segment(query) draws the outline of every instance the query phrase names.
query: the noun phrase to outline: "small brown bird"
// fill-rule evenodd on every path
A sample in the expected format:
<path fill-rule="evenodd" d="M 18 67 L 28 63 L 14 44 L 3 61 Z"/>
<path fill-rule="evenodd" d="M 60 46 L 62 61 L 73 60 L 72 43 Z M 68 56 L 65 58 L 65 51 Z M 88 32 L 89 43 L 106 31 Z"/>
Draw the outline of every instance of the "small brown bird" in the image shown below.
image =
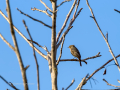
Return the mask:
<path fill-rule="evenodd" d="M 78 49 L 73 45 L 71 45 L 67 48 L 69 48 L 71 53 L 73 56 L 78 58 L 80 63 L 80 66 L 82 66 L 81 61 L 81 56 Z"/>

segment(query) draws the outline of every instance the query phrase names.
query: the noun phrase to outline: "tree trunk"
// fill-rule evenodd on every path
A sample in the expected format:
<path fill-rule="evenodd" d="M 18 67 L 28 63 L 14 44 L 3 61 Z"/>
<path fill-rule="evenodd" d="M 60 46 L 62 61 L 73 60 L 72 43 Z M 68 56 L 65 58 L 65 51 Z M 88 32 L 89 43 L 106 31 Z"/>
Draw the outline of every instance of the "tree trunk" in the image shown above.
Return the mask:
<path fill-rule="evenodd" d="M 52 38 L 51 52 L 52 66 L 52 71 L 51 75 L 52 83 L 52 90 L 57 90 L 57 71 L 56 58 L 56 12 L 57 14 L 56 9 L 56 2 L 58 1 L 54 0 L 56 1 L 52 1 L 53 14 L 52 15 L 52 36 L 51 40 Z"/>

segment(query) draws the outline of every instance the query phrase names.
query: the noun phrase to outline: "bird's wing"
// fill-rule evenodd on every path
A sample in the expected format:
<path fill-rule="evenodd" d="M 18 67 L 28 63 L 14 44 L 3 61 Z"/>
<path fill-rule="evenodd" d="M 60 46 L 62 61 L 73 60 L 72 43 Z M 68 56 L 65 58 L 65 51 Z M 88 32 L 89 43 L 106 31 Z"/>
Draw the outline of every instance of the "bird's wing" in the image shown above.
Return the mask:
<path fill-rule="evenodd" d="M 77 50 L 71 49 L 71 53 L 73 56 L 81 58 L 81 56 L 77 48 L 75 49 Z M 76 51 L 78 52 L 75 52 Z"/>

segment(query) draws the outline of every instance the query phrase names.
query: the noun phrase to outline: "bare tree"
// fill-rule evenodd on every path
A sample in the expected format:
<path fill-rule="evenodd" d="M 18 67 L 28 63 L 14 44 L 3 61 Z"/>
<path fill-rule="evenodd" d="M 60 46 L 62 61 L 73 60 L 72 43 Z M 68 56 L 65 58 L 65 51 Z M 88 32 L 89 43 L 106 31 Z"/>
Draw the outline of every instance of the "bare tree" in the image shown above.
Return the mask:
<path fill-rule="evenodd" d="M 35 59 L 37 75 L 37 90 L 40 90 L 40 79 L 39 68 L 39 64 L 37 60 L 37 57 L 35 53 L 36 52 L 39 54 L 48 61 L 49 65 L 49 70 L 51 75 L 52 89 L 53 90 L 58 90 L 57 78 L 58 74 L 58 66 L 60 62 L 69 61 L 75 61 L 79 62 L 79 60 L 75 59 L 61 59 L 65 38 L 69 31 L 72 29 L 73 25 L 74 22 L 82 11 L 83 8 L 78 8 L 80 4 L 80 0 L 74 0 L 74 1 L 70 9 L 62 26 L 57 35 L 56 34 L 56 20 L 58 9 L 61 6 L 65 3 L 70 1 L 72 0 L 66 0 L 57 5 L 57 0 L 50 0 L 52 7 L 52 9 L 49 8 L 46 3 L 41 0 L 38 0 L 45 6 L 46 10 L 41 10 L 34 7 L 35 8 L 31 8 L 31 10 L 36 11 L 42 12 L 49 16 L 52 20 L 52 26 L 51 26 L 40 20 L 36 19 L 17 8 L 18 11 L 22 14 L 33 20 L 38 22 L 47 27 L 50 29 L 51 29 L 51 50 L 50 52 L 46 46 L 42 46 L 37 42 L 33 40 L 27 25 L 24 19 L 23 22 L 23 23 L 25 27 L 30 38 L 31 39 L 26 38 L 15 26 L 12 21 L 11 12 L 9 1 L 10 0 L 6 0 L 8 17 L 0 10 L 0 14 L 5 18 L 10 25 L 10 29 L 14 45 L 13 47 L 0 33 L 0 35 L 1 39 L 15 52 L 18 60 L 22 75 L 24 86 L 24 90 L 29 90 L 27 82 L 26 71 L 30 65 L 26 65 L 28 66 L 24 67 L 23 61 L 21 57 L 17 43 L 16 37 L 15 35 L 15 31 L 23 38 L 24 38 L 27 43 L 31 46 L 33 50 L 33 54 Z M 108 60 L 107 62 L 93 72 L 91 75 L 87 74 L 78 85 L 75 90 L 81 90 L 83 86 L 84 85 L 86 84 L 88 80 L 90 80 L 93 76 L 95 74 L 102 69 L 108 64 L 112 61 L 114 60 L 117 67 L 120 72 L 120 67 L 118 62 L 117 59 L 120 55 L 115 56 L 112 50 L 108 41 L 108 33 L 106 34 L 106 38 L 99 26 L 96 19 L 91 7 L 90 6 L 88 0 L 86 0 L 86 2 L 91 12 L 92 16 L 90 16 L 95 22 L 99 30 L 108 46 L 110 52 L 113 58 L 113 59 Z M 87 64 L 87 60 L 92 59 L 99 57 L 101 57 L 100 52 L 99 52 L 94 56 L 88 57 L 84 59 L 80 60 L 83 62 L 86 64 Z M 10 86 L 16 90 L 18 90 L 13 84 L 8 82 L 1 76 L 0 77 L 3 81 L 4 81 Z M 75 81 L 74 78 L 70 84 L 71 85 L 66 86 L 66 89 L 63 88 L 63 90 L 67 90 L 72 86 Z M 47 52 L 47 55 L 46 55 L 38 49 L 35 45 L 36 45 L 43 49 Z M 60 47 L 60 54 L 58 58 L 59 59 L 56 59 L 57 51 L 59 47 Z M 113 86 L 115 85 L 108 84 L 108 83 L 104 78 L 103 80 L 109 85 Z M 106 74 L 106 70 L 105 68 L 104 74 Z M 115 11 L 119 12 L 119 11 L 115 9 Z M 69 24 L 67 27 L 67 23 L 69 22 Z M 72 15 L 72 18 L 69 17 Z M 120 87 L 120 86 L 116 86 L 116 87 Z M 74 13 L 73 11 L 75 9 Z M 73 16 L 72 13 L 72 11 L 73 12 Z M 70 18 L 70 23 L 69 21 Z M 66 30 L 64 29 L 67 28 Z M 60 46 L 61 45 L 61 48 Z"/>

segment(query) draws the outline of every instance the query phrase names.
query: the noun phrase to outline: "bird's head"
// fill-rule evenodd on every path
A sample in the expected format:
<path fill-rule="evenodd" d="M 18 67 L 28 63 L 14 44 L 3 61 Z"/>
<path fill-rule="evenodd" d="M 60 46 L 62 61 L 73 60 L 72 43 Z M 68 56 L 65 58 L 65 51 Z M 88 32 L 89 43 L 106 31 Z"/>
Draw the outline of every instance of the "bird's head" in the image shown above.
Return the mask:
<path fill-rule="evenodd" d="M 68 48 L 76 47 L 74 45 L 70 45 Z"/>

